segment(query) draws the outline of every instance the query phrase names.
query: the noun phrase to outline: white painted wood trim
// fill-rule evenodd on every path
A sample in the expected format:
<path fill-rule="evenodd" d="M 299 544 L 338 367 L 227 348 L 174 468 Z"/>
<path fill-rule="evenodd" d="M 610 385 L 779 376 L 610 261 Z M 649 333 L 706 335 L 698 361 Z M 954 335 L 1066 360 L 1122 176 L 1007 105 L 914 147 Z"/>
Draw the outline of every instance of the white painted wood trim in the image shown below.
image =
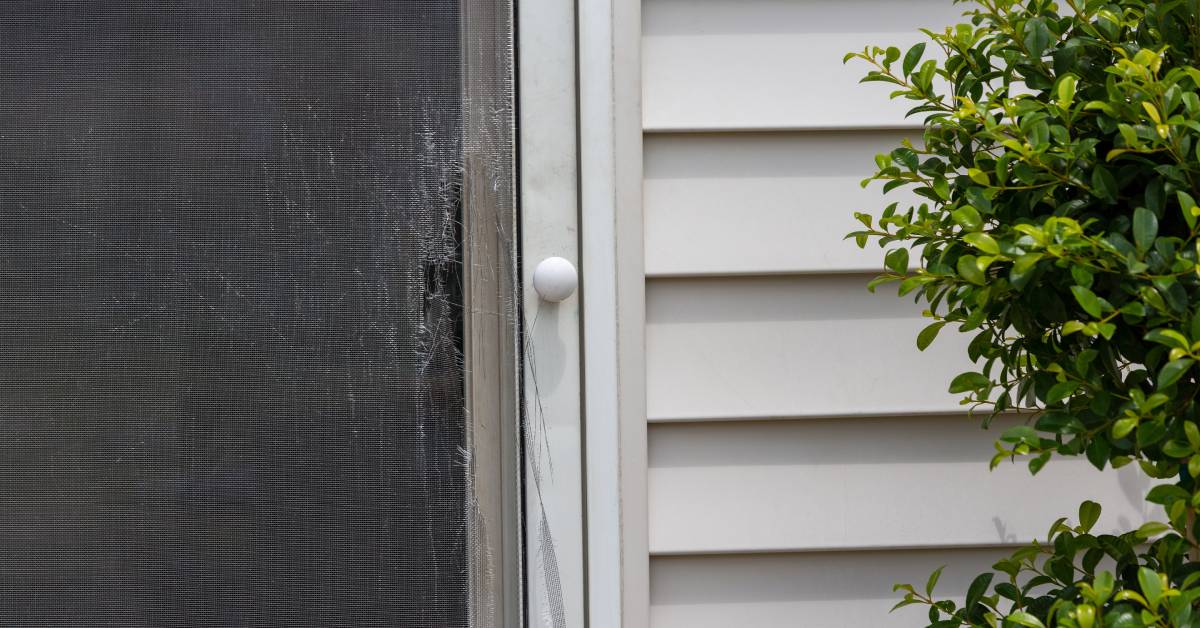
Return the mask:
<path fill-rule="evenodd" d="M 531 275 L 539 260 L 558 255 L 578 265 L 578 190 L 575 37 L 575 9 L 573 4 L 549 0 L 522 0 L 517 12 L 520 193 L 525 414 L 524 418 L 526 625 L 533 627 L 572 628 L 585 625 L 585 598 L 581 391 L 580 386 L 580 299 L 576 295 L 558 304 L 541 301 L 532 288 Z"/>
<path fill-rule="evenodd" d="M 639 628 L 649 625 L 649 568 L 648 564 L 644 339 L 645 299 L 642 223 L 641 69 L 641 4 L 639 0 L 588 0 L 579 2 L 579 56 L 581 205 L 581 250 L 583 266 L 584 378 L 588 551 L 588 614 L 590 627 Z"/>

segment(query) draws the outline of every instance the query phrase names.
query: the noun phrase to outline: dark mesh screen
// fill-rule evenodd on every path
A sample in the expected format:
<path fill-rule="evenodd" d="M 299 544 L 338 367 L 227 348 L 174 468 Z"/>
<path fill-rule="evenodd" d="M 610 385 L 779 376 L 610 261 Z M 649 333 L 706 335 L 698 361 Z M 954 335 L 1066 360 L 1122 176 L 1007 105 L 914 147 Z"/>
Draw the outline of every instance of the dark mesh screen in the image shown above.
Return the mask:
<path fill-rule="evenodd" d="M 0 2 L 0 627 L 464 626 L 467 614 L 464 445 L 456 219 L 460 157 L 459 19 L 456 1 L 39 0 Z"/>

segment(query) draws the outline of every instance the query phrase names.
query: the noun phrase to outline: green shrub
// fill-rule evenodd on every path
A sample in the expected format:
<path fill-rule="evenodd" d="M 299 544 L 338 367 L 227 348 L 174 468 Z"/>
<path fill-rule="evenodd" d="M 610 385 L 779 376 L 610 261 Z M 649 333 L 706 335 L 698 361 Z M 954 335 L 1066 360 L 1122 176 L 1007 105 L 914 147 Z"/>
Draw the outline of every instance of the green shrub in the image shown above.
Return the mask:
<path fill-rule="evenodd" d="M 1028 420 L 999 436 L 993 467 L 1009 459 L 1024 460 L 1035 474 L 1054 456 L 1083 456 L 1098 469 L 1134 464 L 1158 482 L 1145 499 L 1163 506 L 1165 520 L 1119 536 L 1091 533 L 1101 507 L 1086 501 L 1074 525 L 1056 522 L 1045 540 L 1022 549 L 971 583 L 964 606 L 936 598 L 930 587 L 900 586 L 906 604 L 928 604 L 931 626 L 1058 626 L 1071 627 L 1200 626 L 1200 565 L 1194 514 L 1200 502 L 1200 267 L 1197 263 L 1200 240 L 1200 13 L 1197 0 L 1107 2 L 1099 0 L 978 0 L 965 15 L 969 22 L 938 32 L 924 31 L 931 42 L 908 49 L 872 48 L 849 55 L 873 66 L 864 80 L 894 84 L 893 97 L 914 101 L 910 114 L 925 119 L 922 143 L 902 146 L 877 158 L 878 173 L 863 183 L 882 181 L 885 192 L 904 187 L 921 198 L 916 206 L 894 203 L 876 215 L 857 214 L 865 228 L 850 235 L 862 246 L 873 240 L 885 248 L 885 271 L 870 287 L 898 281 L 900 293 L 925 304 L 931 321 L 916 340 L 923 350 L 946 324 L 973 335 L 967 352 L 979 369 L 955 377 L 948 387 L 975 413 L 1020 413 Z"/>

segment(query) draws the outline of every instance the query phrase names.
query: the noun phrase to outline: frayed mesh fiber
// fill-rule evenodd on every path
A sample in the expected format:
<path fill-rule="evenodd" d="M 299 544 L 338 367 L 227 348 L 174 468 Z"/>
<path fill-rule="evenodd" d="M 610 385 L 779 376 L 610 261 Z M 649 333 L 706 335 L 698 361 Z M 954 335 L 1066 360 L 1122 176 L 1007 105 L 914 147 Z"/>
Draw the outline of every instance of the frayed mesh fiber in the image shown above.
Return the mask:
<path fill-rule="evenodd" d="M 457 1 L 12 0 L 0 3 L 0 627 L 454 627 L 469 622 L 469 573 L 463 384 L 459 222 L 463 139 L 460 9 Z"/>

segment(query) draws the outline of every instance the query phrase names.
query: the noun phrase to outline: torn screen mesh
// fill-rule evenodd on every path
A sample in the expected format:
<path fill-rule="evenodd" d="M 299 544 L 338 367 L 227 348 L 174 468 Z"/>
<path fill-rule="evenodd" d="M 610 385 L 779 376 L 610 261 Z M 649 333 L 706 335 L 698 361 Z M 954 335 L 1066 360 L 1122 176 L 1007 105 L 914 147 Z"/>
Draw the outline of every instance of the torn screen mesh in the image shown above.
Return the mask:
<path fill-rule="evenodd" d="M 461 135 L 459 12 L 457 1 L 41 0 L 0 3 L 0 626 L 253 627 L 459 626 L 467 623 L 466 497 L 457 222 Z"/>

